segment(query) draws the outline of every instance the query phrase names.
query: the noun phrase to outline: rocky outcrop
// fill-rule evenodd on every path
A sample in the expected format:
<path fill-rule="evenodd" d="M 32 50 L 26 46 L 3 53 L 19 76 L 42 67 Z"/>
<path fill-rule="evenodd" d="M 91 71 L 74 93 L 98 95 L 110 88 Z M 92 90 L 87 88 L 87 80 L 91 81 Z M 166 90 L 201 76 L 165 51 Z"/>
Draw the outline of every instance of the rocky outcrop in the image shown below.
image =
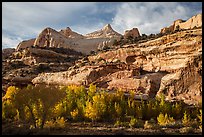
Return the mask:
<path fill-rule="evenodd" d="M 62 30 L 59 32 L 51 28 L 47 28 L 42 31 L 36 39 L 34 43 L 34 46 L 39 47 L 52 47 L 59 48 L 72 49 L 78 52 L 80 52 L 84 54 L 90 54 L 92 50 L 93 51 L 97 51 L 101 46 L 111 46 L 113 43 L 114 39 L 116 39 L 120 37 L 121 35 L 114 31 L 110 26 L 111 25 L 106 25 L 101 31 L 92 33 L 89 35 L 83 36 L 74 32 L 69 28 Z"/>
<path fill-rule="evenodd" d="M 16 49 L 16 51 L 22 50 L 27 48 L 33 46 L 35 41 L 35 37 L 34 39 L 26 40 L 19 43 Z"/>
<path fill-rule="evenodd" d="M 120 38 L 122 35 L 117 32 L 113 30 L 110 24 L 105 25 L 102 29 L 101 29 L 91 33 L 85 35 L 85 37 L 90 39 L 91 38 Z"/>
<path fill-rule="evenodd" d="M 126 39 L 130 37 L 135 38 L 140 36 L 140 34 L 137 28 L 134 28 L 130 30 L 126 30 L 124 34 L 124 38 L 126 38 Z"/>
<path fill-rule="evenodd" d="M 2 81 L 3 79 L 2 86 L 3 92 L 5 92 L 8 87 L 12 85 L 19 86 L 19 87 L 23 86 L 27 86 L 27 84 L 32 84 L 31 80 L 36 77 L 39 73 L 48 72 L 53 72 L 66 71 L 71 66 L 73 66 L 74 62 L 80 58 L 84 56 L 80 53 L 70 49 L 56 48 L 42 48 L 32 47 L 28 47 L 22 50 L 16 51 L 14 50 L 16 49 L 8 50 L 4 49 L 2 61 Z M 4 57 L 5 52 L 7 56 L 7 58 L 4 58 Z"/>
<path fill-rule="evenodd" d="M 196 28 L 201 27 L 202 27 L 202 14 L 198 14 L 192 17 L 186 21 L 184 22 L 178 23 L 178 25 L 180 29 L 193 29 L 194 27 L 198 27 Z M 175 28 L 177 26 L 176 22 L 175 24 Z"/>
<path fill-rule="evenodd" d="M 66 37 L 55 30 L 51 28 L 47 28 L 43 30 L 36 39 L 34 43 L 34 46 L 41 47 L 55 47 L 59 48 L 61 47 L 65 48 L 69 48 L 69 44 L 70 46 L 72 41 L 70 41 L 72 40 L 68 41 L 69 39 L 66 38 Z"/>
<path fill-rule="evenodd" d="M 64 85 L 74 84 L 81 85 L 88 85 L 92 83 L 96 84 L 98 87 L 113 90 L 119 88 L 126 91 L 134 90 L 137 94 L 146 94 L 150 97 L 160 96 L 162 92 L 170 100 L 174 99 L 183 100 L 187 103 L 192 104 L 198 103 L 198 100 L 201 99 L 202 89 L 201 91 L 202 79 L 202 29 L 196 29 L 194 30 L 188 30 L 175 33 L 170 35 L 166 35 L 159 38 L 142 43 L 130 45 L 128 48 L 122 48 L 115 50 L 99 53 L 96 55 L 87 57 L 90 65 L 86 65 L 81 67 L 71 69 L 65 72 L 51 73 L 46 73 L 38 75 L 38 77 L 34 78 L 32 82 L 35 84 L 40 83 Z"/>
<path fill-rule="evenodd" d="M 176 30 L 188 29 L 192 29 L 196 27 L 197 28 L 202 27 L 202 13 L 200 14 L 198 14 L 192 17 L 186 21 L 179 19 L 175 21 L 174 22 L 171 26 L 163 28 L 162 28 L 160 32 L 163 33 L 170 32 L 174 32 Z"/>

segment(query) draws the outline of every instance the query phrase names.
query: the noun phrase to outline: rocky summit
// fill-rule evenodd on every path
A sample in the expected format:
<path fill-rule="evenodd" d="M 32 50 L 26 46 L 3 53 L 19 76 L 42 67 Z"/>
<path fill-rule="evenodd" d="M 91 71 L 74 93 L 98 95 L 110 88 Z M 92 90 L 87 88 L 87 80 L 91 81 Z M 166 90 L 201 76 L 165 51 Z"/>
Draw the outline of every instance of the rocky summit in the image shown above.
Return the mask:
<path fill-rule="evenodd" d="M 131 89 L 138 95 L 142 95 L 148 98 L 154 98 L 163 94 L 166 96 L 166 100 L 174 101 L 175 100 L 182 100 L 188 104 L 198 104 L 202 98 L 202 19 L 202 14 L 198 14 L 186 21 L 180 20 L 175 21 L 172 26 L 161 29 L 161 33 L 147 36 L 140 35 L 138 27 L 125 31 L 124 35 L 120 34 L 113 30 L 110 24 L 105 25 L 103 28 L 94 32 L 84 35 L 79 34 L 73 31 L 68 27 L 58 32 L 51 28 L 46 28 L 39 34 L 37 38 L 21 42 L 18 46 L 16 50 L 4 50 L 3 57 L 3 86 L 15 84 L 29 83 L 36 84 L 44 83 L 50 85 L 83 85 L 87 86 L 92 83 L 98 87 L 109 91 L 113 91 L 119 89 L 126 91 L 128 93 Z"/>

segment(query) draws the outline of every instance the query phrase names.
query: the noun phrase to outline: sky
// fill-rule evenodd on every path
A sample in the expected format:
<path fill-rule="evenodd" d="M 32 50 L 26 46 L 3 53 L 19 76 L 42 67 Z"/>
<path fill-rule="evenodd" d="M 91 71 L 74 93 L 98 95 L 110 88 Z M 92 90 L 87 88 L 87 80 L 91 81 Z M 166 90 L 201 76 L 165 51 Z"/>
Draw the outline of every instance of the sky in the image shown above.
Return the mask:
<path fill-rule="evenodd" d="M 175 20 L 180 19 L 186 20 L 195 15 L 202 12 L 202 2 L 135 2 L 2 2 L 2 48 L 16 48 L 19 43 L 24 40 L 28 40 L 37 37 L 42 30 L 47 27 L 50 27 L 58 31 L 67 27 L 69 27 L 74 31 L 80 34 L 86 34 L 100 29 L 107 24 L 111 25 L 113 29 L 123 35 L 126 30 L 134 28 L 138 28 L 141 34 L 155 34 L 160 32 L 161 28 L 166 27 L 171 25 Z"/>

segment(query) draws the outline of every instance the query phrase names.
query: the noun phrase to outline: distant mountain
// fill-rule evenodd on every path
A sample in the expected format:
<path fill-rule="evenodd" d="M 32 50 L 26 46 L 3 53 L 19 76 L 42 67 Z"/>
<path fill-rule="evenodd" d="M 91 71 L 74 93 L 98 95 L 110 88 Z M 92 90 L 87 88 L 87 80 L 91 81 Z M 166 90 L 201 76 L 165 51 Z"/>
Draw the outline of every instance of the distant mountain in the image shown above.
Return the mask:
<path fill-rule="evenodd" d="M 122 35 L 113 30 L 109 23 L 102 28 L 102 29 L 86 35 L 84 37 L 83 35 L 73 31 L 68 27 L 59 31 L 59 32 L 49 27 L 45 28 L 38 36 L 36 39 L 25 41 L 19 44 L 17 50 L 26 48 L 27 47 L 31 47 L 32 45 L 40 47 L 48 47 L 63 48 L 72 49 L 78 52 L 80 52 L 84 54 L 90 54 L 91 51 L 95 51 L 99 49 L 99 47 L 110 46 L 112 45 L 114 40 L 116 39 L 120 39 L 120 38 Z"/>
<path fill-rule="evenodd" d="M 121 37 L 122 35 L 117 32 L 113 30 L 110 24 L 105 25 L 102 29 L 101 29 L 85 35 L 85 37 L 90 38 L 108 38 L 106 37 L 110 38 L 117 37 Z"/>

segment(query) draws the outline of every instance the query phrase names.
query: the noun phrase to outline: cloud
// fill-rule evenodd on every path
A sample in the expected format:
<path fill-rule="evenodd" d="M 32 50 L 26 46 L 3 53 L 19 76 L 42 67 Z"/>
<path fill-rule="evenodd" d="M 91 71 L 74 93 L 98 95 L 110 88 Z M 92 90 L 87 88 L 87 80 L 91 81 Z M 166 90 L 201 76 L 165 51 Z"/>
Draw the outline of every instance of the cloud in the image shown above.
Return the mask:
<path fill-rule="evenodd" d="M 7 48 L 16 48 L 17 44 L 16 46 L 16 43 L 21 43 L 19 42 L 23 41 L 23 39 L 19 37 L 11 37 L 2 35 L 2 49 Z"/>
<path fill-rule="evenodd" d="M 170 3 L 162 2 L 140 2 L 134 3 L 130 2 L 132 3 L 123 3 L 119 6 L 117 8 L 116 14 L 114 18 L 113 17 L 112 25 L 116 28 L 117 28 L 120 33 L 124 34 L 124 30 L 128 29 L 132 29 L 133 27 L 137 27 L 141 33 L 149 34 L 152 33 L 157 33 L 159 32 L 161 28 L 171 25 L 175 20 L 180 19 L 187 19 L 196 14 L 197 10 L 193 10 L 188 6 L 184 5 L 184 3 L 168 2 Z"/>
<path fill-rule="evenodd" d="M 65 25 L 73 24 L 73 22 L 76 23 L 78 18 L 79 18 L 81 13 L 86 13 L 90 14 L 94 12 L 94 7 L 95 9 L 94 3 L 70 3 L 72 2 L 67 3 L 61 2 L 58 3 L 54 2 L 46 3 L 48 2 L 35 2 L 15 3 L 16 2 L 10 3 L 5 3 L 7 2 L 3 3 L 3 19 L 2 24 L 4 29 L 10 31 L 15 31 L 16 36 L 17 35 L 26 36 L 28 32 L 30 32 L 34 35 L 37 35 L 40 31 L 46 27 L 51 27 L 55 29 L 58 29 Z"/>
<path fill-rule="evenodd" d="M 45 27 L 50 27 L 58 31 L 64 28 L 69 27 L 73 30 L 81 34 L 85 34 L 101 29 L 105 25 L 109 23 L 117 31 L 122 34 L 124 34 L 124 31 L 128 29 L 132 29 L 133 27 L 137 27 L 141 33 L 158 33 L 160 29 L 171 24 L 175 20 L 179 18 L 183 19 L 187 19 L 199 12 L 202 12 L 202 6 L 196 3 L 167 3 L 155 2 L 151 3 L 149 2 L 139 3 L 117 2 L 119 3 L 111 2 L 2 2 L 2 41 L 3 47 L 11 45 L 13 47 L 17 46 L 20 40 L 25 40 L 37 37 L 37 36 Z"/>
<path fill-rule="evenodd" d="M 81 13 L 87 13 L 83 15 L 90 16 L 96 12 L 97 12 L 96 5 L 95 7 L 96 4 L 92 2 L 86 3 L 60 2 L 7 2 L 3 2 L 2 5 L 2 32 L 4 35 L 3 39 L 2 37 L 3 44 L 9 44 L 9 43 L 17 45 L 19 42 L 18 38 L 27 39 L 35 37 L 46 27 L 50 27 L 54 29 L 59 30 L 68 26 L 71 26 L 77 24 L 81 24 L 77 22 L 81 22 L 83 24 L 82 20 L 83 14 Z M 91 23 L 86 23 L 89 24 Z"/>

